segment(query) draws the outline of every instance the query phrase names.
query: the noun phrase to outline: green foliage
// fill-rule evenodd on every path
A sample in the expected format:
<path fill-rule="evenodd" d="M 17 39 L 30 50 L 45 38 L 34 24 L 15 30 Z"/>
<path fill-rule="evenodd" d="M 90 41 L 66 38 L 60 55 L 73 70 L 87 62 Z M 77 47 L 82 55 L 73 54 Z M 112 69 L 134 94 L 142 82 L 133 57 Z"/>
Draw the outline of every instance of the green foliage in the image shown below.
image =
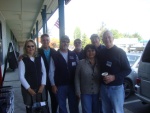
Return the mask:
<path fill-rule="evenodd" d="M 127 33 L 125 33 L 122 35 L 126 38 L 131 38 L 131 35 Z"/>
<path fill-rule="evenodd" d="M 139 41 L 143 39 L 138 33 L 130 34 L 125 33 L 124 36 L 124 37 L 133 38 L 138 38 Z"/>
<path fill-rule="evenodd" d="M 76 27 L 74 31 L 74 39 L 78 39 L 77 38 L 81 39 L 81 31 L 79 27 Z"/>
<path fill-rule="evenodd" d="M 134 33 L 132 36 L 132 37 L 137 38 L 138 38 L 139 41 L 143 39 L 142 38 L 138 33 Z"/>
<path fill-rule="evenodd" d="M 139 41 L 143 39 L 142 38 L 138 33 L 131 34 L 125 33 L 120 33 L 118 30 L 114 29 L 109 30 L 112 32 L 115 39 L 122 38 L 138 38 Z M 102 23 L 99 29 L 98 30 L 98 34 L 100 37 L 101 40 L 102 38 L 103 33 L 106 29 L 106 24 L 102 22 Z M 101 42 L 102 44 L 102 39 Z"/>
<path fill-rule="evenodd" d="M 123 34 L 121 33 L 117 30 L 115 29 L 111 29 L 113 30 L 109 30 L 112 32 L 115 39 L 122 38 L 123 38 Z"/>
<path fill-rule="evenodd" d="M 103 33 L 106 29 L 106 25 L 103 21 L 102 23 L 99 29 L 98 28 L 98 33 L 97 34 L 99 35 L 100 39 L 102 39 L 102 35 Z"/>
<path fill-rule="evenodd" d="M 100 27 L 97 31 L 98 33 L 97 34 L 99 35 L 100 39 L 100 43 L 103 44 L 102 37 L 103 34 L 106 29 L 106 24 L 103 22 L 102 22 Z"/>
<path fill-rule="evenodd" d="M 88 44 L 90 43 L 90 40 L 85 33 L 82 35 L 82 48 L 83 48 Z"/>

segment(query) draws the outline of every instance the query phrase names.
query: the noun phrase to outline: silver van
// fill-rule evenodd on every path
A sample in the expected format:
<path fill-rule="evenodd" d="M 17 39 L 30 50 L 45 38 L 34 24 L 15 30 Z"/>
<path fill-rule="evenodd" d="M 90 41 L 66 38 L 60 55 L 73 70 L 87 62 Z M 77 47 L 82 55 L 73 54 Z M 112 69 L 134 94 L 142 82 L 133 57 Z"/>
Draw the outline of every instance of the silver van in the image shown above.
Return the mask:
<path fill-rule="evenodd" d="M 135 95 L 141 100 L 143 101 L 141 102 L 148 103 L 150 104 L 150 41 L 149 41 L 146 46 L 141 57 L 141 60 L 139 64 L 138 73 L 138 77 L 140 78 L 137 78 L 135 88 Z"/>

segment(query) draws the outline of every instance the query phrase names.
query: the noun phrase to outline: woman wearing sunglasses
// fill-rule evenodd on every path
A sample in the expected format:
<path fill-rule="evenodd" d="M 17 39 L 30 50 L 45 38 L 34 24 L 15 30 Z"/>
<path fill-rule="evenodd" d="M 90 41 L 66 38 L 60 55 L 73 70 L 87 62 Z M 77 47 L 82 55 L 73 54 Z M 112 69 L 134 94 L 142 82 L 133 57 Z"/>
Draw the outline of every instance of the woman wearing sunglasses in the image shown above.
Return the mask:
<path fill-rule="evenodd" d="M 26 112 L 29 113 L 30 113 L 32 104 L 32 97 L 36 95 L 37 94 L 41 94 L 42 96 L 42 101 L 45 101 L 45 92 L 44 88 L 46 83 L 46 73 L 44 63 L 42 57 L 36 54 L 36 45 L 34 41 L 30 39 L 26 41 L 23 50 L 24 48 L 24 53 L 22 58 L 19 63 L 19 75 L 21 83 L 21 89 L 24 103 L 26 106 Z"/>

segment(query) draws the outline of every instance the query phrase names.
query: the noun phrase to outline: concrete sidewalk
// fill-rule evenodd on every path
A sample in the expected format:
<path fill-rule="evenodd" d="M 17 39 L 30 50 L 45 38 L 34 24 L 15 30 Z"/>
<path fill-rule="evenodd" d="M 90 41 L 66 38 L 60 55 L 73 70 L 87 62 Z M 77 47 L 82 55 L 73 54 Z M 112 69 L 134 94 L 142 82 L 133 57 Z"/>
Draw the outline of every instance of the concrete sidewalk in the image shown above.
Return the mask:
<path fill-rule="evenodd" d="M 13 86 L 14 92 L 14 113 L 27 113 L 25 111 L 25 107 L 23 103 L 21 91 L 21 86 L 20 88 L 21 84 L 19 80 L 18 71 L 18 69 L 17 69 L 14 71 L 8 70 L 6 73 L 3 86 Z"/>
<path fill-rule="evenodd" d="M 14 70 L 16 71 L 7 71 L 5 77 L 4 83 L 3 86 L 13 86 L 14 92 L 14 99 L 15 97 L 14 102 L 14 113 L 26 113 L 25 106 L 23 103 L 23 101 L 21 91 L 21 84 L 19 80 L 18 71 L 18 69 Z M 133 113 L 131 112 L 125 108 L 124 109 L 125 113 Z M 79 104 L 79 109 L 80 113 L 82 113 L 81 110 L 81 104 Z"/>

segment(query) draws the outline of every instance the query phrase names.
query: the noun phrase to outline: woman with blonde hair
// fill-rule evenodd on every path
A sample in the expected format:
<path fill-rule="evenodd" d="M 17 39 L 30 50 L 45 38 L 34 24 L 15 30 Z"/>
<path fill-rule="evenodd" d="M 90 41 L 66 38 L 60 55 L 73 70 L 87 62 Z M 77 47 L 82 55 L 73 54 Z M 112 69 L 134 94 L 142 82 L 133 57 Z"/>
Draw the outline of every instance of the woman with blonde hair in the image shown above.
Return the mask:
<path fill-rule="evenodd" d="M 34 41 L 35 40 L 29 39 L 27 40 L 26 40 L 25 44 L 23 50 L 24 48 L 24 53 L 21 60 L 19 62 L 19 75 L 21 83 L 21 89 L 24 103 L 26 106 L 26 112 L 29 113 L 30 113 L 32 104 L 32 96 L 34 96 L 38 93 L 42 95 L 42 101 L 44 101 L 46 100 L 44 86 L 45 88 L 46 80 L 46 72 L 44 63 L 42 57 L 36 54 L 36 45 Z"/>

